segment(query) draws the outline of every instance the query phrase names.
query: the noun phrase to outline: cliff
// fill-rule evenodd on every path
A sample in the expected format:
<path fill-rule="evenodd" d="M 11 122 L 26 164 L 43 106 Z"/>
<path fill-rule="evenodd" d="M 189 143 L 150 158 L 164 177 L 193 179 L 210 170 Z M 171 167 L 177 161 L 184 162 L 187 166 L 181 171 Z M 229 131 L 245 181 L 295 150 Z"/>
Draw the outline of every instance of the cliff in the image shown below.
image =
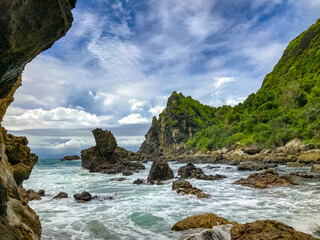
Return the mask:
<path fill-rule="evenodd" d="M 27 147 L 28 142 L 25 137 L 16 137 L 7 133 L 1 125 L 2 120 L 7 108 L 13 100 L 13 96 L 16 90 L 21 84 L 21 74 L 26 64 L 43 51 L 51 47 L 53 43 L 64 35 L 71 26 L 73 18 L 70 10 L 75 7 L 75 0 L 65 0 L 49 1 L 31 0 L 27 1 L 19 0 L 1 0 L 0 3 L 0 107 L 0 227 L 1 239 L 21 239 L 25 240 L 34 239 L 40 239 L 41 231 L 41 227 L 39 219 L 35 212 L 28 206 L 28 202 L 23 199 L 20 195 L 24 190 L 22 184 L 29 177 L 33 167 L 36 163 L 38 159 L 35 154 L 30 153 L 30 148 Z"/>
<path fill-rule="evenodd" d="M 259 91 L 248 96 L 246 100 L 234 107 L 226 106 L 215 108 L 203 105 L 189 97 L 185 97 L 181 94 L 174 92 L 168 100 L 167 108 L 160 114 L 159 119 L 154 118 L 151 126 L 139 151 L 142 157 L 151 159 L 162 155 L 179 153 L 189 149 L 211 150 L 226 147 L 233 147 L 239 143 L 244 146 L 259 146 L 259 148 L 274 148 L 283 146 L 294 138 L 302 139 L 306 143 L 310 143 L 320 147 L 320 57 L 320 19 L 314 25 L 290 42 L 283 55 L 271 73 L 267 74 Z"/>

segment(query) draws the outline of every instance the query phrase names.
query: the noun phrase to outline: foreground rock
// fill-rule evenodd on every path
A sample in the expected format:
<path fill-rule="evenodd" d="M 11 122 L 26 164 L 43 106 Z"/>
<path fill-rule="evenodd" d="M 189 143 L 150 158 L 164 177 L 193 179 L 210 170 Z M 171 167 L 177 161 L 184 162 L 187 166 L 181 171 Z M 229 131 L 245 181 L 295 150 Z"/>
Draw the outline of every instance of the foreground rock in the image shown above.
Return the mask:
<path fill-rule="evenodd" d="M 74 199 L 78 202 L 87 202 L 92 200 L 93 199 L 92 195 L 88 192 L 85 191 L 80 194 L 76 194 L 74 195 Z"/>
<path fill-rule="evenodd" d="M 130 159 L 135 154 L 117 146 L 117 142 L 113 135 L 110 131 L 104 131 L 99 128 L 92 131 L 96 142 L 96 146 L 82 151 L 81 150 L 82 166 L 83 167 L 90 170 L 90 172 L 99 172 L 109 174 L 124 173 L 124 175 L 128 175 L 132 173 L 132 171 L 145 169 L 144 165 L 139 162 L 131 162 Z"/>
<path fill-rule="evenodd" d="M 145 183 L 145 180 L 143 179 L 137 179 L 135 180 L 134 180 L 133 184 L 140 185 Z"/>
<path fill-rule="evenodd" d="M 211 175 L 204 174 L 204 173 L 201 168 L 197 168 L 193 163 L 187 163 L 187 165 L 180 168 L 179 167 L 178 174 L 178 175 L 185 179 L 190 178 L 194 178 L 202 180 L 217 180 L 225 178 L 228 178 L 224 175 L 216 174 L 215 176 Z"/>
<path fill-rule="evenodd" d="M 160 160 L 162 159 L 154 161 L 151 167 L 148 178 L 148 182 L 155 181 L 163 181 L 168 180 L 174 178 L 174 176 L 173 172 L 168 163 L 164 160 Z"/>
<path fill-rule="evenodd" d="M 82 159 L 79 157 L 81 156 L 75 155 L 71 156 L 65 156 L 61 159 L 59 160 L 62 161 L 69 161 Z"/>
<path fill-rule="evenodd" d="M 183 195 L 184 195 L 188 194 L 197 196 L 197 198 L 209 198 L 212 196 L 209 194 L 207 194 L 203 192 L 203 190 L 193 187 L 190 182 L 187 181 L 183 179 L 178 179 L 180 180 L 173 181 L 172 188 L 172 190 L 176 190 L 177 193 Z"/>
<path fill-rule="evenodd" d="M 250 161 L 248 161 L 241 163 L 237 168 L 237 170 L 242 171 L 259 171 L 264 169 L 273 168 L 277 167 L 278 165 L 275 163 L 254 162 Z"/>
<path fill-rule="evenodd" d="M 192 229 L 202 228 L 206 228 L 210 229 L 203 236 L 209 237 L 207 239 L 215 239 L 210 237 L 215 235 L 212 229 L 214 227 L 224 225 L 229 225 L 230 230 L 231 240 L 269 240 L 274 239 L 307 240 L 317 240 L 312 236 L 295 230 L 291 227 L 280 222 L 275 221 L 271 220 L 259 220 L 251 223 L 241 224 L 235 222 L 231 222 L 226 219 L 219 217 L 214 214 L 208 214 L 198 215 L 189 217 L 183 220 L 176 223 L 172 228 L 172 230 L 177 231 L 182 231 Z M 197 239 L 192 236 L 187 239 Z"/>
<path fill-rule="evenodd" d="M 58 193 L 55 197 L 54 195 L 53 199 L 59 199 L 68 198 L 68 194 L 64 192 L 62 192 Z"/>
<path fill-rule="evenodd" d="M 274 186 L 299 185 L 294 181 L 293 181 L 291 177 L 287 175 L 283 176 L 280 176 L 275 170 L 271 169 L 267 169 L 260 173 L 256 173 L 252 174 L 247 178 L 243 178 L 233 183 L 234 184 L 240 185 L 248 187 L 261 189 Z"/>

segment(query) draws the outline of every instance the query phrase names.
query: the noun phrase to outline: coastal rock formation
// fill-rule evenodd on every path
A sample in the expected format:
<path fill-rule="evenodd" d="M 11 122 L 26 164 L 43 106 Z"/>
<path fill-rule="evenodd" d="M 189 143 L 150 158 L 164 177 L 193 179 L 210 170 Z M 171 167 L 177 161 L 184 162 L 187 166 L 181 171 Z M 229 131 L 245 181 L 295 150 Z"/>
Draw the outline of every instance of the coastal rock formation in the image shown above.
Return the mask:
<path fill-rule="evenodd" d="M 32 189 L 28 189 L 30 190 L 27 190 L 27 193 L 29 201 L 38 200 L 42 199 L 41 198 L 39 194 Z"/>
<path fill-rule="evenodd" d="M 64 192 L 62 192 L 58 193 L 55 197 L 54 195 L 53 199 L 57 199 L 68 198 L 68 194 Z"/>
<path fill-rule="evenodd" d="M 74 195 L 74 199 L 78 202 L 87 202 L 92 200 L 92 195 L 88 192 L 85 191 L 80 194 L 76 194 Z"/>
<path fill-rule="evenodd" d="M 231 222 L 226 219 L 219 217 L 214 214 L 207 213 L 209 214 L 198 215 L 189 217 L 183 220 L 176 223 L 172 228 L 172 230 L 177 231 L 182 231 L 191 229 L 204 228 L 212 229 L 213 227 L 227 225 L 231 227 L 230 233 L 231 237 L 231 240 L 268 240 L 273 239 L 308 240 L 317 240 L 313 236 L 294 230 L 293 228 L 283 223 L 271 220 L 259 220 L 251 223 L 241 224 L 235 222 Z M 215 230 L 207 230 L 207 233 L 203 236 L 208 236 L 208 239 L 213 239 L 209 237 L 215 235 L 211 232 Z M 187 239 L 196 239 L 191 236 Z"/>
<path fill-rule="evenodd" d="M 151 167 L 148 178 L 148 182 L 155 181 L 163 181 L 168 180 L 174 178 L 174 176 L 173 172 L 168 163 L 164 160 L 159 159 L 159 160 L 154 161 Z"/>
<path fill-rule="evenodd" d="M 193 163 L 187 163 L 187 165 L 180 168 L 179 167 L 178 174 L 181 178 L 194 178 L 202 180 L 217 180 L 225 178 L 228 178 L 224 175 L 216 174 L 215 176 L 211 175 L 204 174 L 204 173 L 201 168 L 197 168 Z"/>
<path fill-rule="evenodd" d="M 131 162 L 130 159 L 132 153 L 124 149 L 117 146 L 116 139 L 110 131 L 105 131 L 99 128 L 92 131 L 96 142 L 96 146 L 81 151 L 82 167 L 90 170 L 90 172 L 99 172 L 109 174 L 123 173 L 127 173 L 136 170 L 142 170 L 146 168 L 139 162 Z"/>
<path fill-rule="evenodd" d="M 71 156 L 65 156 L 61 159 L 59 160 L 62 161 L 69 161 L 82 159 L 79 157 L 81 156 L 75 155 Z"/>
<path fill-rule="evenodd" d="M 140 185 L 145 183 L 145 180 L 143 179 L 139 179 L 141 178 L 134 180 L 133 184 Z"/>
<path fill-rule="evenodd" d="M 233 183 L 234 184 L 240 185 L 248 187 L 261 189 L 274 186 L 299 185 L 294 181 L 293 181 L 291 177 L 287 175 L 281 176 L 274 170 L 272 169 L 267 169 L 260 173 L 255 173 L 251 174 L 248 178 L 244 178 L 240 179 Z"/>
<path fill-rule="evenodd" d="M 177 193 L 183 195 L 189 194 L 192 195 L 196 195 L 198 199 L 199 198 L 209 198 L 212 196 L 209 194 L 207 194 L 203 192 L 203 190 L 193 187 L 190 182 L 187 181 L 183 179 L 179 179 L 175 181 L 173 181 L 172 186 L 172 190 L 176 190 Z"/>
<path fill-rule="evenodd" d="M 6 110 L 12 101 L 15 90 L 21 85 L 21 74 L 26 64 L 32 60 L 35 56 L 52 46 L 55 41 L 64 36 L 70 27 L 73 20 L 71 10 L 75 6 L 76 0 L 68 0 L 46 1 L 33 0 L 25 1 L 20 0 L 14 1 L 6 0 L 2 0 L 0 4 L 0 75 L 0 123 L 1 123 Z M 7 133 L 0 124 L 0 229 L 2 239 L 21 239 L 25 240 L 40 239 L 41 231 L 41 226 L 38 218 L 34 211 L 27 204 L 22 187 L 19 188 L 24 180 L 28 178 L 34 165 L 37 161 L 37 157 L 29 152 L 31 151 L 27 146 L 28 140 L 23 137 L 15 137 Z"/>

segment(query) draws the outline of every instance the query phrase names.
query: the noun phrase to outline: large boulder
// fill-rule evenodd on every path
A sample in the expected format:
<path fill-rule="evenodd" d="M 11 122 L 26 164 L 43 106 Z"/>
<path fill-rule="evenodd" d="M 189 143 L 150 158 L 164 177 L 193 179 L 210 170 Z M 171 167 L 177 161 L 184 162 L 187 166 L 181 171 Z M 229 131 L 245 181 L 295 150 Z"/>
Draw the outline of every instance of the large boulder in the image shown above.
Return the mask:
<path fill-rule="evenodd" d="M 173 180 L 172 186 L 172 190 L 175 190 L 181 188 L 192 188 L 192 186 L 190 182 L 185 180 L 186 179 L 179 179 L 174 181 Z"/>
<path fill-rule="evenodd" d="M 237 170 L 242 171 L 258 171 L 264 169 L 264 166 L 263 165 L 256 162 L 247 161 L 242 163 L 237 167 Z"/>
<path fill-rule="evenodd" d="M 302 163 L 307 163 L 305 164 L 314 163 L 320 163 L 320 151 L 319 149 L 315 149 L 313 150 L 307 151 L 303 153 L 298 157 L 298 161 Z"/>
<path fill-rule="evenodd" d="M 160 159 L 155 161 L 154 161 L 151 167 L 148 178 L 148 182 L 153 181 L 161 181 L 168 180 L 174 178 L 174 175 L 172 170 L 167 162 L 168 161 L 162 160 L 164 159 Z"/>
<path fill-rule="evenodd" d="M 81 151 L 82 167 L 90 170 L 90 172 L 99 172 L 108 174 L 112 174 L 121 173 L 128 174 L 135 170 L 142 170 L 146 168 L 139 162 L 130 161 L 133 156 L 134 158 L 134 153 L 117 146 L 116 139 L 110 131 L 105 131 L 99 128 L 92 131 L 96 142 L 96 146 Z"/>
<path fill-rule="evenodd" d="M 80 194 L 76 194 L 74 195 L 74 199 L 78 202 L 86 202 L 91 201 L 93 197 L 92 196 L 89 192 L 83 191 L 85 192 L 83 192 Z"/>
<path fill-rule="evenodd" d="M 271 169 L 267 169 L 260 173 L 256 173 L 252 174 L 247 178 L 243 178 L 233 183 L 234 184 L 240 185 L 248 187 L 261 189 L 273 186 L 279 186 L 294 185 L 298 185 L 291 177 L 286 175 L 284 176 L 280 176 L 275 170 Z"/>
<path fill-rule="evenodd" d="M 62 192 L 58 193 L 55 197 L 54 195 L 53 199 L 59 199 L 68 198 L 68 194 L 64 192 Z"/>
<path fill-rule="evenodd" d="M 202 180 L 217 180 L 225 178 L 227 178 L 226 176 L 218 174 L 214 175 L 209 175 L 205 174 L 201 168 L 197 168 L 194 164 L 189 162 L 186 166 L 181 167 L 178 171 L 178 175 L 182 178 L 186 179 L 189 178 L 194 178 Z"/>
<path fill-rule="evenodd" d="M 302 141 L 300 139 L 296 138 L 292 140 L 285 145 L 285 152 L 288 154 L 297 154 L 300 150 L 300 146 L 302 145 Z"/>
<path fill-rule="evenodd" d="M 297 231 L 291 227 L 280 222 L 275 221 L 271 220 L 260 220 L 253 222 L 249 223 L 241 224 L 234 222 L 229 221 L 225 218 L 219 217 L 217 215 L 208 213 L 200 215 L 192 216 L 178 222 L 172 227 L 172 230 L 177 231 L 183 231 L 193 229 L 211 229 L 201 233 L 202 237 L 201 239 L 206 239 L 210 240 L 217 239 L 226 239 L 224 238 L 213 238 L 213 236 L 217 236 L 216 231 L 216 227 L 219 226 L 228 230 L 230 233 L 231 240 L 269 240 L 273 239 L 294 240 L 317 240 L 313 236 Z M 199 239 L 195 236 L 191 236 L 187 239 Z"/>

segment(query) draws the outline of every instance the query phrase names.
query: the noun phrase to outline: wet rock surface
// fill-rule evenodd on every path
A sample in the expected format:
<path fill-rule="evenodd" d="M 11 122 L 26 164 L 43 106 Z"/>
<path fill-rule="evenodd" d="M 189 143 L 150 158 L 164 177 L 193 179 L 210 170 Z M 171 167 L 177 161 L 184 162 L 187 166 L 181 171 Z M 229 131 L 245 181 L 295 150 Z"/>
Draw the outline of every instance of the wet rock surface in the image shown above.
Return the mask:
<path fill-rule="evenodd" d="M 225 178 L 228 178 L 224 175 L 217 174 L 215 175 L 209 175 L 205 174 L 201 168 L 197 168 L 193 163 L 187 163 L 187 165 L 180 168 L 179 167 L 178 174 L 181 178 L 187 179 L 190 178 L 194 178 L 202 180 L 217 180 Z"/>
<path fill-rule="evenodd" d="M 54 195 L 53 199 L 57 199 L 68 198 L 68 194 L 64 192 L 62 192 L 58 193 L 55 197 Z"/>
<path fill-rule="evenodd" d="M 168 180 L 174 178 L 174 176 L 173 172 L 168 163 L 164 160 L 160 160 L 162 159 L 154 161 L 151 167 L 148 178 L 148 182 L 155 181 L 163 181 Z"/>
<path fill-rule="evenodd" d="M 110 131 L 105 131 L 99 128 L 92 131 L 96 142 L 96 146 L 85 150 L 81 150 L 82 166 L 83 167 L 90 170 L 90 172 L 97 172 L 109 174 L 123 173 L 125 175 L 131 175 L 133 170 L 142 170 L 146 168 L 139 162 L 134 162 L 130 161 L 134 154 L 124 149 L 117 146 L 117 142 L 113 135 Z"/>
<path fill-rule="evenodd" d="M 143 179 L 138 179 L 134 180 L 133 184 L 139 185 L 144 184 L 145 184 L 145 180 Z"/>
<path fill-rule="evenodd" d="M 261 189 L 269 187 L 281 186 L 294 185 L 299 185 L 288 175 L 280 176 L 275 170 L 271 169 L 267 169 L 260 173 L 255 173 L 251 174 L 248 178 L 243 178 L 233 183 L 234 184 L 240 185 L 248 187 Z"/>
<path fill-rule="evenodd" d="M 203 190 L 193 187 L 190 182 L 187 181 L 183 179 L 179 179 L 172 182 L 172 190 L 176 190 L 177 193 L 183 195 L 189 194 L 190 195 L 194 195 L 198 197 L 196 198 L 209 198 L 212 196 L 209 194 L 207 194 L 203 192 Z"/>
<path fill-rule="evenodd" d="M 283 223 L 271 220 L 259 220 L 251 223 L 241 224 L 234 222 L 228 221 L 227 219 L 219 217 L 217 215 L 208 213 L 200 215 L 192 216 L 185 219 L 176 223 L 172 228 L 172 230 L 177 231 L 183 231 L 191 229 L 204 228 L 212 229 L 213 227 L 222 226 L 227 226 L 230 230 L 231 240 L 266 240 L 275 239 L 306 240 L 317 240 L 313 236 L 297 231 L 291 227 Z M 212 230 L 205 231 L 201 234 L 208 239 L 216 239 L 214 238 L 209 238 L 215 235 L 214 229 Z M 196 239 L 195 236 L 192 236 L 187 239 Z"/>
<path fill-rule="evenodd" d="M 69 161 L 82 159 L 79 157 L 81 156 L 75 155 L 71 156 L 65 156 L 61 159 L 59 160 L 62 161 Z"/>
<path fill-rule="evenodd" d="M 92 195 L 88 192 L 85 191 L 80 194 L 76 194 L 74 195 L 74 199 L 78 202 L 87 202 L 92 200 L 93 199 Z"/>

